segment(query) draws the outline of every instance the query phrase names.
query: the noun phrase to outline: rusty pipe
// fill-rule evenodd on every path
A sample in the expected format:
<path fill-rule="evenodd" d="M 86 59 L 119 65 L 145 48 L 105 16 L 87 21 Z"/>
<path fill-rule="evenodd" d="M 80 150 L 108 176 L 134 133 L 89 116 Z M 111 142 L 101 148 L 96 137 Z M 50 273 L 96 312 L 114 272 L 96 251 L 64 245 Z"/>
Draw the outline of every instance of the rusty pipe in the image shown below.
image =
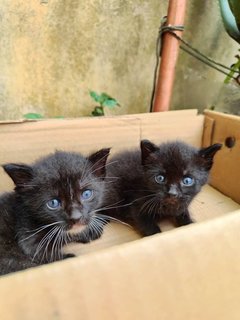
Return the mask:
<path fill-rule="evenodd" d="M 173 88 L 175 73 L 175 69 L 179 52 L 179 41 L 173 36 L 170 33 L 166 32 L 163 35 L 162 43 L 161 60 L 156 87 L 156 92 L 154 101 L 153 112 L 165 111 L 169 110 L 170 106 L 172 92 Z M 187 0 L 169 0 L 168 12 L 166 25 L 169 26 L 169 25 L 173 26 L 184 25 L 185 12 Z M 182 31 L 174 31 L 181 37 Z"/>

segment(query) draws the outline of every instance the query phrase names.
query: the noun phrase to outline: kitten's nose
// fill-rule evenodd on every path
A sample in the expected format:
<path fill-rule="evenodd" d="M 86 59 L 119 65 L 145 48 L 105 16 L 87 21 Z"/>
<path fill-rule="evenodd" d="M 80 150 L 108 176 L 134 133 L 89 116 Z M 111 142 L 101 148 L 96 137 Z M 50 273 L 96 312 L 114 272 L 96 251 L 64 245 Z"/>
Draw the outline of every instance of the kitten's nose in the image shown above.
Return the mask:
<path fill-rule="evenodd" d="M 72 220 L 79 220 L 80 219 L 82 215 L 79 209 L 77 208 L 73 208 L 71 212 L 71 215 L 70 216 Z"/>
<path fill-rule="evenodd" d="M 72 221 L 70 222 L 74 224 L 79 223 L 84 225 L 89 223 L 90 217 L 90 216 L 83 215 L 85 214 L 81 212 L 80 209 L 74 208 L 73 208 L 71 212 L 70 219 Z"/>
<path fill-rule="evenodd" d="M 70 219 L 70 223 L 74 225 L 76 224 L 87 225 L 89 223 L 90 219 L 89 219 L 82 217 L 78 219 L 74 219 L 72 218 Z"/>
<path fill-rule="evenodd" d="M 174 197 L 178 197 L 178 191 L 176 186 L 175 185 L 171 185 L 169 189 L 168 194 Z"/>

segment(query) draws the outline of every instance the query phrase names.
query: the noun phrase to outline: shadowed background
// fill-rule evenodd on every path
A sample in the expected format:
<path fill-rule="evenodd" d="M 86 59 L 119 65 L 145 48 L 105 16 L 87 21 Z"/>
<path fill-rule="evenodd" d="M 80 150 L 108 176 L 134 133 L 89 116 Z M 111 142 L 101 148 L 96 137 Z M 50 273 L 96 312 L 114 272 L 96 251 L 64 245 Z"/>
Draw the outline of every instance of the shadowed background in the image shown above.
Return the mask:
<path fill-rule="evenodd" d="M 89 90 L 100 92 L 105 91 L 120 102 L 122 108 L 117 108 L 110 113 L 117 114 L 145 112 L 149 110 L 155 62 L 155 52 L 156 40 L 161 19 L 167 12 L 168 1 L 144 0 L 127 1 L 121 0 L 93 0 L 89 1 L 69 0 L 28 0 L 2 0 L 0 10 L 0 120 L 22 118 L 23 114 L 30 112 L 40 113 L 46 117 L 62 116 L 67 117 L 74 117 L 90 115 L 96 103 L 89 97 Z M 225 76 L 199 62 L 181 51 L 179 57 L 171 109 L 194 108 L 202 109 L 214 105 L 218 110 L 231 111 L 240 104 L 240 89 L 233 85 L 223 85 Z M 188 2 L 186 16 L 185 31 L 183 37 L 205 54 L 229 66 L 236 61 L 234 57 L 239 46 L 226 34 L 221 19 L 217 1 L 193 0 Z"/>

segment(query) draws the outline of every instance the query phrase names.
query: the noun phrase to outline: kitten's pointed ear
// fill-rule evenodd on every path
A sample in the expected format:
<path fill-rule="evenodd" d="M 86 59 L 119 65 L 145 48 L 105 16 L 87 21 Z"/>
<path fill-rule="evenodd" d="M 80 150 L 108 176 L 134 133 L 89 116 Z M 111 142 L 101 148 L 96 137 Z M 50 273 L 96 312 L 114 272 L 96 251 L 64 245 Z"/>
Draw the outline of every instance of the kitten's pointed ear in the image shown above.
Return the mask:
<path fill-rule="evenodd" d="M 10 163 L 2 166 L 5 171 L 11 178 L 16 186 L 24 187 L 24 184 L 27 184 L 32 180 L 33 176 L 33 170 L 30 166 L 22 164 L 18 164 Z"/>
<path fill-rule="evenodd" d="M 220 150 L 222 146 L 222 144 L 217 143 L 205 148 L 203 148 L 199 150 L 198 154 L 201 158 L 205 160 L 205 165 L 204 165 L 207 170 L 210 170 L 213 164 L 213 159 L 216 153 L 216 152 Z"/>
<path fill-rule="evenodd" d="M 110 148 L 104 148 L 89 156 L 88 159 L 93 165 L 92 166 L 92 174 L 93 172 L 96 176 L 103 177 L 104 177 L 106 173 L 105 165 L 110 152 Z"/>
<path fill-rule="evenodd" d="M 148 140 L 142 140 L 140 145 L 141 147 L 141 157 L 143 166 L 145 163 L 146 165 L 146 161 L 149 156 L 153 154 L 156 151 L 160 149 L 154 144 Z"/>

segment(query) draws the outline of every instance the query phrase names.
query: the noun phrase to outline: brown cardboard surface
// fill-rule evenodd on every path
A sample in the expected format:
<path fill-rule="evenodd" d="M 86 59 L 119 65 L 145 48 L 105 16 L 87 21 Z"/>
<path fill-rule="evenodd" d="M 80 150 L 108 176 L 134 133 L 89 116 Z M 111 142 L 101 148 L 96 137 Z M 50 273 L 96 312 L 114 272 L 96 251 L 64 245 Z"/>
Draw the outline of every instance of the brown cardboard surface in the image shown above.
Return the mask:
<path fill-rule="evenodd" d="M 153 114 L 146 114 L 112 117 L 83 118 L 79 119 L 56 119 L 7 124 L 0 124 L 0 164 L 11 162 L 24 162 L 29 163 L 33 161 L 37 158 L 58 149 L 70 151 L 78 151 L 87 154 L 98 149 L 105 147 L 112 147 L 111 154 L 125 148 L 130 149 L 134 147 L 139 147 L 140 139 L 152 139 L 159 144 L 162 140 L 178 139 L 182 139 L 196 146 L 200 147 L 204 120 L 203 116 L 197 114 L 196 110 L 185 110 L 183 111 L 174 111 L 161 114 L 157 113 Z M 12 188 L 11 180 L 3 173 L 0 180 L 0 191 L 6 190 L 6 188 Z"/>
<path fill-rule="evenodd" d="M 20 319 L 26 320 L 51 319 L 102 319 L 106 320 L 119 319 L 143 319 L 182 320 L 191 319 L 206 320 L 210 319 L 227 320 L 239 320 L 240 256 L 239 244 L 240 240 L 240 210 L 224 217 L 178 229 L 105 250 L 85 256 L 67 260 L 2 278 L 0 282 L 0 317 L 5 320 Z"/>
<path fill-rule="evenodd" d="M 211 118 L 206 115 L 205 114 L 204 125 L 204 129 L 202 141 L 202 146 L 204 147 L 208 147 L 212 142 L 212 138 L 214 127 L 214 119 Z"/>
<path fill-rule="evenodd" d="M 240 158 L 240 117 L 238 116 L 228 115 L 211 111 L 205 111 L 205 114 L 210 118 L 214 120 L 213 130 L 211 134 L 212 138 L 210 143 L 222 143 L 223 147 L 221 151 L 217 154 L 216 154 L 214 166 L 212 170 L 211 179 L 212 185 L 223 193 L 235 200 L 235 201 L 240 202 L 240 172 L 239 168 Z M 235 137 L 236 142 L 233 148 L 229 148 L 225 146 L 225 141 L 227 137 Z"/>
<path fill-rule="evenodd" d="M 193 201 L 190 207 L 191 215 L 195 222 L 200 222 L 222 216 L 236 210 L 240 209 L 240 205 L 229 198 L 223 195 L 218 191 L 211 187 L 212 186 L 206 185 L 202 190 L 196 197 Z M 115 223 L 111 223 L 105 227 L 104 235 L 98 241 L 94 241 L 88 244 L 71 244 L 66 248 L 64 252 L 73 253 L 77 255 L 81 255 L 96 251 L 116 245 L 122 244 L 131 241 L 136 240 L 141 238 L 131 227 Z M 163 232 L 171 230 L 175 228 L 173 224 L 170 220 L 165 220 L 159 224 Z"/>
<path fill-rule="evenodd" d="M 76 244 L 69 246 L 66 250 L 77 253 L 78 257 L 20 272 L 0 278 L 0 320 L 76 319 L 131 320 L 139 319 L 184 320 L 188 319 L 207 320 L 234 320 L 239 318 L 240 274 L 240 252 L 239 248 L 240 238 L 240 205 L 230 198 L 240 201 L 236 196 L 238 183 L 234 178 L 239 176 L 224 166 L 226 162 L 236 169 L 239 161 L 237 148 L 230 152 L 224 148 L 221 154 L 224 160 L 218 155 L 213 171 L 212 184 L 225 193 L 229 198 L 210 186 L 205 186 L 200 194 L 195 199 L 191 205 L 192 216 L 198 223 L 176 229 L 167 221 L 161 223 L 162 233 L 154 236 L 142 239 L 130 228 L 112 223 L 108 225 L 102 238 L 87 245 Z M 138 147 L 141 138 L 147 138 L 157 142 L 173 139 L 182 139 L 197 146 L 207 143 L 222 142 L 230 127 L 234 128 L 233 132 L 238 139 L 239 121 L 233 117 L 229 123 L 225 124 L 225 115 L 207 113 L 203 134 L 203 116 L 196 115 L 194 110 L 104 118 L 64 120 L 52 120 L 0 125 L 0 163 L 12 161 L 30 162 L 43 155 L 56 149 L 79 151 L 86 153 L 102 147 L 112 146 L 113 153 L 124 148 Z M 10 187 L 9 179 L 1 174 L 0 191 Z M 224 181 L 228 184 L 224 190 Z"/>
<path fill-rule="evenodd" d="M 152 113 L 142 119 L 141 134 L 141 139 L 148 139 L 152 141 L 157 144 L 169 140 L 174 140 L 179 139 L 197 147 L 200 147 L 202 144 L 202 140 L 204 121 L 204 117 L 201 115 L 197 115 L 196 110 L 185 110 L 184 114 L 178 111 L 178 113 L 174 113 L 174 118 L 171 113 L 167 112 L 157 113 Z"/>

